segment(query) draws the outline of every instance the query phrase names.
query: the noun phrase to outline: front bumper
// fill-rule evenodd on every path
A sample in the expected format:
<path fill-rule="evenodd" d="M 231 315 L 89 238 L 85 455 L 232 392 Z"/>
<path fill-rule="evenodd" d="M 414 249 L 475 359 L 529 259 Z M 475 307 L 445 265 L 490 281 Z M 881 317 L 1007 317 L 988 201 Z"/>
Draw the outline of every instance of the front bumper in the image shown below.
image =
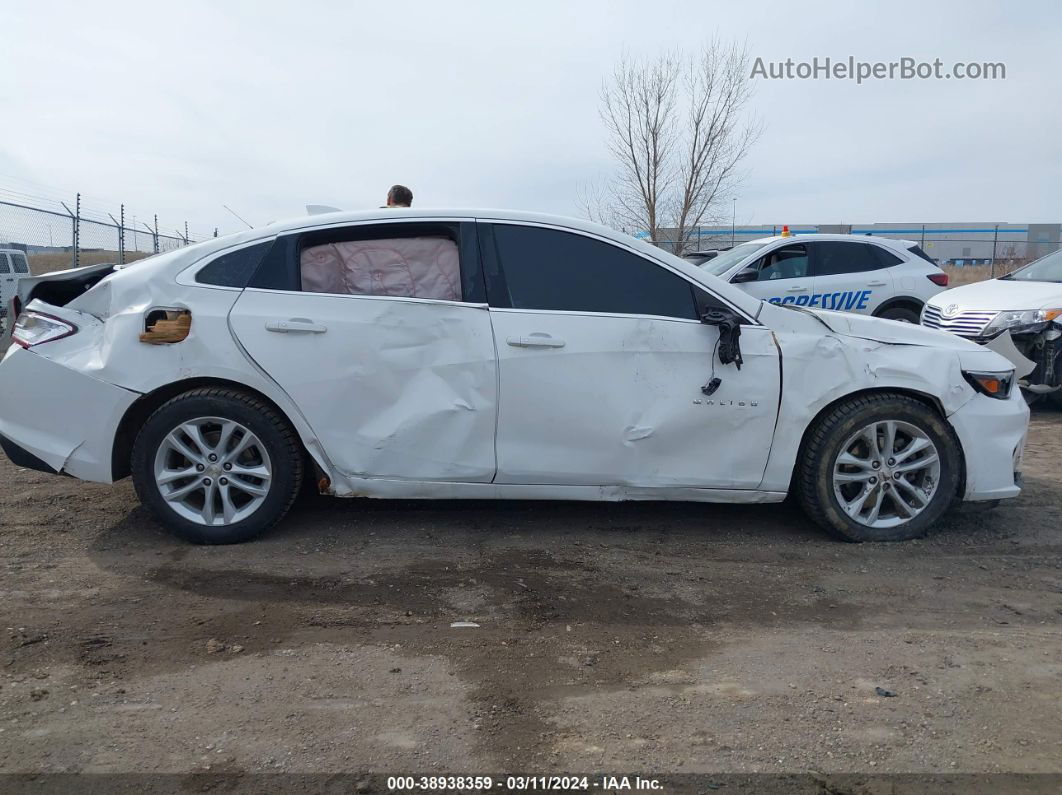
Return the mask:
<path fill-rule="evenodd" d="M 112 455 L 114 438 L 122 417 L 140 395 L 78 372 L 27 350 L 16 348 L 8 352 L 0 365 L 0 436 L 5 439 L 4 450 L 14 462 L 35 460 L 54 472 L 63 472 L 83 480 L 112 483 Z"/>
<path fill-rule="evenodd" d="M 1029 421 L 1029 408 L 1016 386 L 1007 400 L 998 400 L 981 395 L 977 395 L 952 414 L 949 419 L 961 442 L 965 458 L 966 472 L 965 501 L 997 500 L 1017 496 L 1021 490 L 1021 462 Z"/>

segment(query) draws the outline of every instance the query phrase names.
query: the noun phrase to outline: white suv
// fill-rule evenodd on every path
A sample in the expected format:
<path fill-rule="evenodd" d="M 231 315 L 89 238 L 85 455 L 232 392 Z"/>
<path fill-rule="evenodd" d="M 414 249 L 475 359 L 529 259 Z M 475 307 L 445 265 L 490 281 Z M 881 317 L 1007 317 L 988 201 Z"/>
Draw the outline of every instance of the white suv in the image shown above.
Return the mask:
<path fill-rule="evenodd" d="M 779 236 L 760 239 L 739 245 L 701 264 L 705 270 L 740 287 L 751 295 L 771 303 L 788 304 L 810 308 L 855 312 L 916 324 L 927 300 L 947 286 L 949 277 L 912 241 L 876 237 L 829 234 L 808 234 L 797 237 Z"/>

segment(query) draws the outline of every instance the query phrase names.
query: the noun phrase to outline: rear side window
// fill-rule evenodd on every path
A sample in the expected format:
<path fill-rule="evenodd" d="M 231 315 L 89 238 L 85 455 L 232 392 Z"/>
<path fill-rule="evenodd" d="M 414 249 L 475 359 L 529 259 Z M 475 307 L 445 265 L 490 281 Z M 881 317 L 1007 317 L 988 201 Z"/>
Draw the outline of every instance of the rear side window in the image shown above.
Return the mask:
<path fill-rule="evenodd" d="M 15 253 L 10 255 L 13 267 L 15 273 L 22 274 L 28 274 L 29 272 L 28 263 L 24 254 L 19 253 Z"/>
<path fill-rule="evenodd" d="M 198 271 L 195 277 L 197 283 L 210 285 L 245 288 L 272 244 L 272 240 L 223 254 L 216 258 Z"/>
<path fill-rule="evenodd" d="M 503 285 L 491 285 L 492 305 L 526 309 L 644 315 L 697 319 L 692 285 L 663 267 L 617 246 L 574 233 L 529 226 L 495 224 L 491 227 Z"/>
<path fill-rule="evenodd" d="M 453 301 L 461 301 L 461 277 L 458 244 L 446 236 L 411 236 L 345 240 L 305 247 L 300 252 L 301 287 L 303 291 L 346 295 L 361 295 L 420 298 Z"/>
<path fill-rule="evenodd" d="M 930 263 L 935 265 L 935 262 L 918 244 L 908 247 L 908 251 L 909 251 Z"/>
<path fill-rule="evenodd" d="M 478 303 L 486 303 L 474 222 L 417 221 L 413 222 L 388 222 L 335 227 L 279 237 L 250 282 L 252 288 L 339 295 L 413 298 Z"/>
<path fill-rule="evenodd" d="M 10 274 L 11 272 L 10 267 L 8 263 L 8 257 L 6 253 L 0 253 L 0 274 Z"/>
<path fill-rule="evenodd" d="M 876 270 L 884 266 L 872 250 L 876 247 L 863 243 L 840 241 L 821 241 L 810 244 L 815 256 L 815 275 L 820 276 L 853 273 Z"/>
<path fill-rule="evenodd" d="M 879 267 L 890 267 L 900 264 L 905 260 L 881 246 L 875 245 L 869 245 L 868 247 L 879 262 Z"/>

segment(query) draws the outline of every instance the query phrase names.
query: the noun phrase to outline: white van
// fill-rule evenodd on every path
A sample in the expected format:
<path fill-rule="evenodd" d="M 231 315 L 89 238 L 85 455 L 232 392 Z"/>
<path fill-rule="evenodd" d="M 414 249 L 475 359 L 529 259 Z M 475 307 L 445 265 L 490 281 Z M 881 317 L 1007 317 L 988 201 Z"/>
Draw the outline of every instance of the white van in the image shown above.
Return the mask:
<path fill-rule="evenodd" d="M 0 249 L 0 323 L 5 322 L 7 308 L 17 291 L 18 284 L 21 278 L 28 276 L 30 272 L 25 253 L 17 249 Z"/>

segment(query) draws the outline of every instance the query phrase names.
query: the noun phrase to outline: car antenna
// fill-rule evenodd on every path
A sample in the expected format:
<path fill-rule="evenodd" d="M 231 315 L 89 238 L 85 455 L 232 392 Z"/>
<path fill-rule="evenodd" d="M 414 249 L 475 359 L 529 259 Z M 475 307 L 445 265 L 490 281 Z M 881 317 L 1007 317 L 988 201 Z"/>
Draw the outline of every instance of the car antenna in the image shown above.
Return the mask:
<path fill-rule="evenodd" d="M 223 203 L 223 208 L 225 209 L 242 222 L 247 225 L 249 229 L 255 228 L 250 224 L 243 218 L 229 207 Z"/>

